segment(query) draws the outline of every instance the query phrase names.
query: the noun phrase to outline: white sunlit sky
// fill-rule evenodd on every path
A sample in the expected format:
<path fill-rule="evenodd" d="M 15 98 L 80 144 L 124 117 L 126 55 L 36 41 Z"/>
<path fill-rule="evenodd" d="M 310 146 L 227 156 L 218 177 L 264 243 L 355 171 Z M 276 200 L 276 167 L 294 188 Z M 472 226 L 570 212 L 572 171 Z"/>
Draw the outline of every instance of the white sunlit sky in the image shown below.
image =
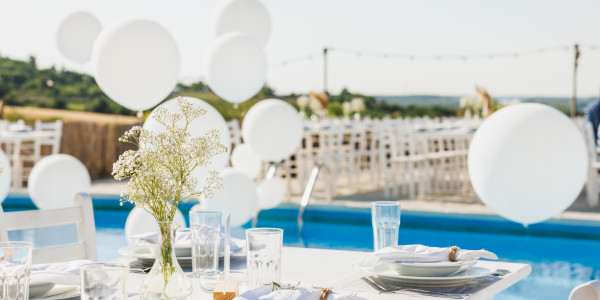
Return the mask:
<path fill-rule="evenodd" d="M 344 86 L 353 91 L 373 95 L 401 95 L 422 94 L 445 95 L 472 95 L 476 84 L 485 87 L 495 96 L 570 96 L 572 91 L 573 43 L 582 44 L 578 85 L 578 96 L 597 96 L 600 92 L 600 2 L 591 0 L 557 1 L 530 0 L 486 1 L 435 0 L 423 1 L 374 0 L 261 0 L 271 14 L 272 32 L 265 49 L 270 66 L 267 81 L 279 94 L 323 89 L 322 49 L 326 47 L 351 49 L 364 52 L 415 54 L 416 60 L 361 56 L 333 51 L 329 57 L 329 91 L 337 94 Z M 62 18 L 74 11 L 84 10 L 94 14 L 105 28 L 123 19 L 146 18 L 157 21 L 171 32 L 178 44 L 182 56 L 181 81 L 190 82 L 203 79 L 203 56 L 213 38 L 209 22 L 218 0 L 110 0 L 98 1 L 64 0 L 43 1 L 27 0 L 0 0 L 0 55 L 25 60 L 31 55 L 35 56 L 40 67 L 55 66 L 90 73 L 91 65 L 76 65 L 61 56 L 55 44 L 55 30 Z M 471 60 L 422 60 L 417 57 L 424 55 L 461 55 L 527 51 L 532 49 L 563 46 L 561 50 L 515 57 Z M 313 59 L 283 66 L 277 63 L 314 53 Z"/>

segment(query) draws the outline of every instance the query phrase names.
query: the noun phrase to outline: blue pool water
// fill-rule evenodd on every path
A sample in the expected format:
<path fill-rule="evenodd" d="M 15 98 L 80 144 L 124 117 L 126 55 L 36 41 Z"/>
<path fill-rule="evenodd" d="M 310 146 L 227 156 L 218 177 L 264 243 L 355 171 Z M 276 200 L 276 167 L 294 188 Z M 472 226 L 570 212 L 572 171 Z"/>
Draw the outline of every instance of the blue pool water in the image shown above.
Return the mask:
<path fill-rule="evenodd" d="M 532 275 L 498 295 L 495 299 L 505 300 L 530 299 L 567 299 L 570 291 L 576 285 L 594 279 L 600 279 L 600 222 L 580 221 L 551 221 L 533 225 L 527 228 L 495 216 L 465 215 L 451 215 L 403 211 L 399 238 L 400 244 L 422 244 L 445 247 L 455 245 L 468 249 L 485 249 L 495 252 L 502 260 L 532 264 Z M 312 206 L 305 212 L 305 223 L 302 235 L 298 234 L 296 222 L 298 207 L 293 205 L 282 205 L 277 208 L 261 212 L 258 223 L 259 227 L 277 227 L 285 229 L 284 245 L 291 246 L 369 251 L 373 248 L 370 209 L 350 208 L 336 206 Z M 119 257 L 117 250 L 126 244 L 123 228 L 131 205 L 119 206 L 118 199 L 112 197 L 94 196 L 94 205 L 100 261 Z M 13 239 L 35 239 L 38 244 L 66 242 L 74 235 L 74 228 L 61 228 L 61 231 L 17 232 L 10 234 Z M 2 205 L 7 210 L 33 209 L 33 205 L 27 197 L 11 195 Z M 235 237 L 243 238 L 245 228 L 236 228 L 231 231 Z M 185 216 L 192 205 L 186 203 L 180 207 Z"/>

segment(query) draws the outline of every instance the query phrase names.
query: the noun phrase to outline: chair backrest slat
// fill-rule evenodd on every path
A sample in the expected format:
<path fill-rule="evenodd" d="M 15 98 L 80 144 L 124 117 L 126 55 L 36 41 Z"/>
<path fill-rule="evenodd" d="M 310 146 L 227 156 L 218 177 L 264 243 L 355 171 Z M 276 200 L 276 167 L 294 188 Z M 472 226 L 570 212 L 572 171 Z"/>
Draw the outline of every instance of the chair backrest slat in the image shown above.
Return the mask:
<path fill-rule="evenodd" d="M 87 245 L 83 242 L 73 243 L 60 245 L 41 248 L 37 248 L 33 250 L 32 261 L 33 264 L 50 263 L 60 262 L 72 260 L 79 258 L 88 258 L 86 255 L 86 247 Z"/>
<path fill-rule="evenodd" d="M 9 231 L 16 230 L 20 230 L 44 227 L 56 226 L 70 224 L 76 224 L 82 220 L 81 208 L 77 207 L 70 207 L 68 208 L 64 208 L 45 210 L 38 210 L 20 211 L 5 213 L 3 217 L 6 221 L 5 229 Z"/>

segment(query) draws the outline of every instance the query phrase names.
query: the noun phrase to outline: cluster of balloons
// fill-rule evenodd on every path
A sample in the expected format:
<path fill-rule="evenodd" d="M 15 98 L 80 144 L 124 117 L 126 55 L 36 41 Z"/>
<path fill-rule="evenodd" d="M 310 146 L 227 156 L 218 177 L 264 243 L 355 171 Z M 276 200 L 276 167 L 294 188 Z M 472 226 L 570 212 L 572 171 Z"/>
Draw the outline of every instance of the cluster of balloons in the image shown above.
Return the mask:
<path fill-rule="evenodd" d="M 95 79 L 99 86 L 112 100 L 129 109 L 141 111 L 154 107 L 169 95 L 176 85 L 180 68 L 180 56 L 178 47 L 173 37 L 163 26 L 151 20 L 137 19 L 114 24 L 103 30 L 98 19 L 89 13 L 79 11 L 66 16 L 59 24 L 56 34 L 56 42 L 59 50 L 66 58 L 83 65 L 91 60 Z"/>
<path fill-rule="evenodd" d="M 584 138 L 575 125 L 565 114 L 547 105 L 532 103 L 524 103 L 505 107 L 494 113 L 479 127 L 471 142 L 468 157 L 468 170 L 474 190 L 485 204 L 503 217 L 525 225 L 541 222 L 555 216 L 569 207 L 578 196 L 585 182 L 588 165 L 588 157 Z"/>
<path fill-rule="evenodd" d="M 225 100 L 235 104 L 240 103 L 249 99 L 261 90 L 266 81 L 267 61 L 263 48 L 267 41 L 271 30 L 270 16 L 264 5 L 257 0 L 227 0 L 219 2 L 212 19 L 212 29 L 215 40 L 209 47 L 205 57 L 205 74 L 207 82 L 213 92 Z"/>

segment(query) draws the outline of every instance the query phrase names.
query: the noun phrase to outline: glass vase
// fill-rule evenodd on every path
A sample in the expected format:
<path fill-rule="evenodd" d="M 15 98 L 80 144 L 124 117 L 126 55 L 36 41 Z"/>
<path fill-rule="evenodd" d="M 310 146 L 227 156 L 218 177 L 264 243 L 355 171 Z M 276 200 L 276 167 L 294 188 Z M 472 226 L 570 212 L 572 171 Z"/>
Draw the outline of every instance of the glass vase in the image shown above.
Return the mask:
<path fill-rule="evenodd" d="M 158 221 L 158 230 L 159 236 L 155 261 L 148 275 L 144 280 L 139 291 L 139 299 L 182 300 L 192 299 L 192 285 L 190 280 L 185 274 L 177 261 L 173 245 L 174 237 L 174 229 L 172 221 Z"/>

